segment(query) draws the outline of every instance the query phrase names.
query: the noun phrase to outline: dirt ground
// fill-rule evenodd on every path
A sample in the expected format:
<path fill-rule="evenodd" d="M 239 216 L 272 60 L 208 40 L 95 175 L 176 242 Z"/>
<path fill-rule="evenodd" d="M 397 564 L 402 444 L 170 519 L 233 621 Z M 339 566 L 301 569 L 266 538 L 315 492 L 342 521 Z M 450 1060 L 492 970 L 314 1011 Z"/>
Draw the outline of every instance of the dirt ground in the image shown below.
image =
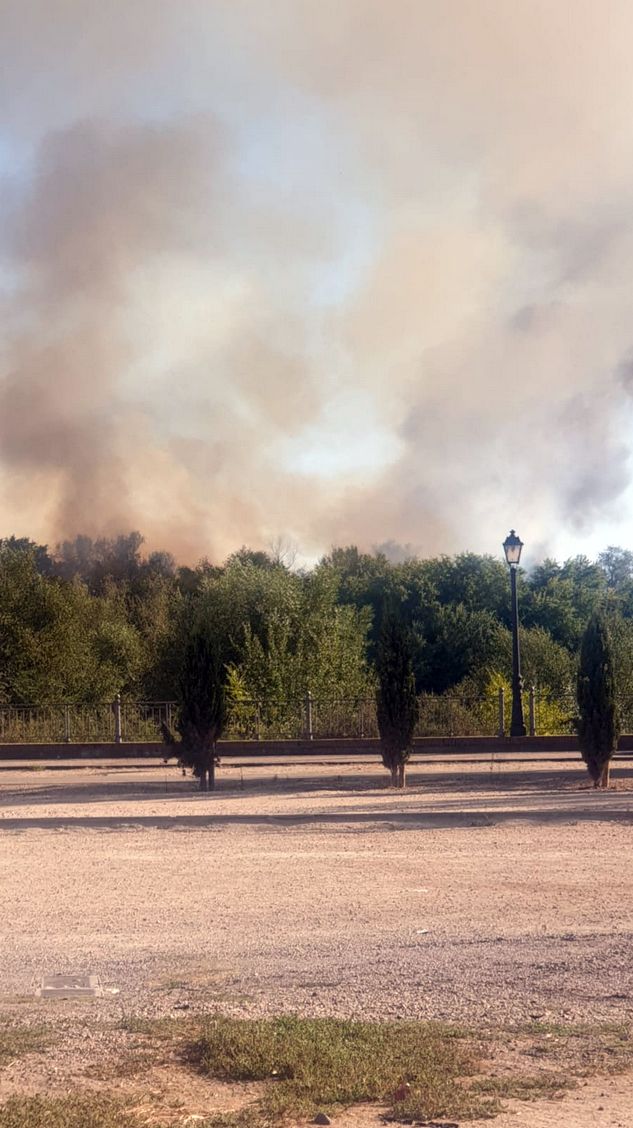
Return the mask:
<path fill-rule="evenodd" d="M 380 766 L 362 761 L 294 765 L 286 760 L 220 766 L 218 792 L 202 796 L 172 767 L 14 768 L 0 772 L 0 1012 L 12 1020 L 56 1025 L 64 1033 L 60 1049 L 8 1065 L 0 1074 L 0 1095 L 24 1089 L 27 1073 L 35 1089 L 89 1074 L 110 1044 L 119 1053 L 122 1037 L 108 1033 L 128 1015 L 162 1016 L 218 1009 L 237 1015 L 295 1013 L 375 1018 L 434 1018 L 478 1026 L 540 1022 L 629 1022 L 633 1017 L 633 761 L 616 762 L 613 791 L 595 793 L 573 757 L 469 758 L 446 755 L 412 765 L 406 793 L 390 791 Z M 496 1125 L 633 1124 L 633 1085 L 628 1075 L 584 1085 L 560 1102 L 517 1103 Z M 68 1003 L 33 998 L 43 974 L 84 971 L 98 975 L 108 992 L 102 999 Z M 336 1120 L 341 1127 L 378 1123 L 376 1112 L 354 1110 Z"/>

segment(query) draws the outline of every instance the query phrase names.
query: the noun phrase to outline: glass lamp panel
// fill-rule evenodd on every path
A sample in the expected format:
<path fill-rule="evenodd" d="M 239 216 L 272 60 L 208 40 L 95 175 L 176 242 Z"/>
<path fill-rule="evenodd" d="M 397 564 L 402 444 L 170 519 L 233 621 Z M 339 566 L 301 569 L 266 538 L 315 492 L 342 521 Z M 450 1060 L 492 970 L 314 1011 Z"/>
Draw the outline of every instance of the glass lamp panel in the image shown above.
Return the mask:
<path fill-rule="evenodd" d="M 503 546 L 507 563 L 511 566 L 519 565 L 523 543 L 512 529 Z"/>

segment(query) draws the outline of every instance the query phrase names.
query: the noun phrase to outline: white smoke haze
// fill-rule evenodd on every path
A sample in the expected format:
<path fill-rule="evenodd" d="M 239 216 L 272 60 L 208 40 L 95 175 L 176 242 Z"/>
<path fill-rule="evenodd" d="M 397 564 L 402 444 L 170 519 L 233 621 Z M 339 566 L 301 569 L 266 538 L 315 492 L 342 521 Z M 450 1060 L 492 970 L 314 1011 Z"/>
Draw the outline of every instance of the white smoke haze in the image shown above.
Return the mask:
<path fill-rule="evenodd" d="M 633 240 L 633 72 L 628 59 L 633 17 L 629 3 L 556 0 L 278 0 L 114 0 L 97 8 L 78 0 L 7 0 L 0 11 L 1 188 L 0 530 L 53 543 L 81 532 L 99 536 L 134 527 L 184 560 L 222 557 L 242 543 L 263 548 L 281 536 L 312 557 L 337 542 L 423 552 L 496 551 L 511 524 L 539 552 L 591 551 L 610 543 L 629 544 L 627 522 L 633 514 L 630 458 Z"/>

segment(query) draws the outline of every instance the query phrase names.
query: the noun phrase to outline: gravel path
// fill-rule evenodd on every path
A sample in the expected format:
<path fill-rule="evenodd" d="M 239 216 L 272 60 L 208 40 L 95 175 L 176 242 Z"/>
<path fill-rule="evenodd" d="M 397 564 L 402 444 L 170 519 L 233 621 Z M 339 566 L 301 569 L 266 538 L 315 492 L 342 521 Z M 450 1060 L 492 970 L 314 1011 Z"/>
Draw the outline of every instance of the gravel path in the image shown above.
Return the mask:
<path fill-rule="evenodd" d="M 503 1023 L 543 1016 L 592 1021 L 629 1018 L 633 1012 L 633 790 L 616 790 L 600 795 L 586 789 L 578 766 L 541 760 L 531 768 L 515 764 L 433 763 L 411 774 L 413 786 L 403 795 L 384 789 L 384 773 L 367 765 L 259 767 L 242 785 L 240 768 L 221 770 L 222 789 L 212 796 L 199 795 L 175 771 L 82 769 L 3 772 L 0 793 L 0 924 L 2 1009 L 33 1015 L 89 1014 L 113 1021 L 123 1013 L 160 1014 L 217 1007 L 239 1014 L 290 1012 L 378 1017 L 406 1016 Z M 120 994 L 81 1004 L 21 1003 L 44 973 L 90 970 Z M 615 771 L 616 785 L 626 786 L 633 770 L 626 764 Z"/>

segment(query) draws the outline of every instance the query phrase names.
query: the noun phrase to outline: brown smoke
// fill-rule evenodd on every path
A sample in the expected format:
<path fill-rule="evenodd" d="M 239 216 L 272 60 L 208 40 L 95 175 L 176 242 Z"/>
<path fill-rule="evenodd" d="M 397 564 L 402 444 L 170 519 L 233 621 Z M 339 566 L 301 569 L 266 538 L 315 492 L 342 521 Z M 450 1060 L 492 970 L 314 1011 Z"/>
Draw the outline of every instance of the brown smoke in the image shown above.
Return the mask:
<path fill-rule="evenodd" d="M 0 382 L 1 530 L 55 541 L 82 531 L 95 535 L 134 526 L 183 557 L 222 555 L 242 543 L 265 545 L 281 534 L 313 553 L 335 542 L 410 543 L 427 552 L 469 548 L 493 550 L 512 523 L 533 541 L 556 543 L 559 529 L 589 534 L 621 513 L 629 480 L 632 222 L 633 74 L 628 62 L 633 16 L 625 0 L 612 0 L 607 18 L 595 0 L 566 0 L 327 0 L 114 2 L 97 9 L 74 0 L 8 0 L 0 15 L 0 98 L 8 110 L 0 160 L 4 183 L 1 307 L 6 328 Z"/>

